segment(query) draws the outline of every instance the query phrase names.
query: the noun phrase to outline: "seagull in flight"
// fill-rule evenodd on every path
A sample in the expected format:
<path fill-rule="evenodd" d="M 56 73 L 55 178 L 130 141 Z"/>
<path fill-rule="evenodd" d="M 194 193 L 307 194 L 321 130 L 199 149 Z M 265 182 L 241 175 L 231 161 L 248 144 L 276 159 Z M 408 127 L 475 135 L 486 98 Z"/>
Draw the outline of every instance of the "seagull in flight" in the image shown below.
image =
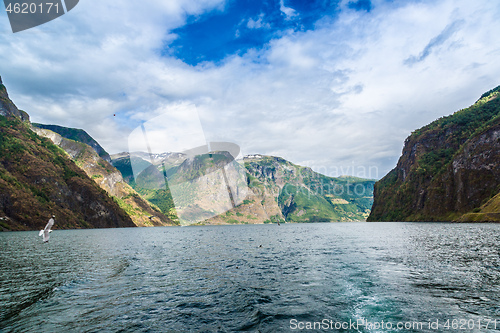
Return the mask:
<path fill-rule="evenodd" d="M 52 215 L 52 218 L 50 218 L 47 224 L 43 230 L 40 230 L 39 235 L 43 237 L 43 241 L 44 243 L 48 242 L 50 237 L 49 234 L 49 233 L 53 231 L 51 229 L 54 224 L 55 220 L 54 222 L 55 217 L 56 216 Z"/>

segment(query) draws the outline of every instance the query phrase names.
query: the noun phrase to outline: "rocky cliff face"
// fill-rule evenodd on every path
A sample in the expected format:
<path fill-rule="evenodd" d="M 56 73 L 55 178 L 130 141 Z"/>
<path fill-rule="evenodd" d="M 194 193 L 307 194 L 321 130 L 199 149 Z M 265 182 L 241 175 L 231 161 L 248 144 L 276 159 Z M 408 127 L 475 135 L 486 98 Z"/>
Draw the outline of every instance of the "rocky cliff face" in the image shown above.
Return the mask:
<path fill-rule="evenodd" d="M 18 109 L 15 105 L 10 99 L 7 92 L 6 88 L 3 84 L 1 77 L 0 78 L 0 116 L 9 117 L 15 117 L 23 121 L 29 121 L 29 117 L 27 113 Z"/>
<path fill-rule="evenodd" d="M 465 220 L 464 214 L 474 211 L 478 213 L 483 205 L 500 191 L 500 100 L 499 87 L 486 93 L 472 106 L 447 117 L 442 118 L 416 131 L 406 139 L 402 155 L 395 169 L 375 184 L 375 200 L 368 221 L 449 221 L 458 219 Z"/>
<path fill-rule="evenodd" d="M 85 228 L 128 227 L 135 226 L 131 219 L 119 205 L 114 201 L 72 161 L 64 151 L 45 138 L 40 137 L 31 130 L 27 114 L 19 110 L 9 98 L 3 83 L 0 87 L 0 230 L 37 230 L 43 228 L 52 214 L 56 215 L 56 223 L 55 228 Z"/>

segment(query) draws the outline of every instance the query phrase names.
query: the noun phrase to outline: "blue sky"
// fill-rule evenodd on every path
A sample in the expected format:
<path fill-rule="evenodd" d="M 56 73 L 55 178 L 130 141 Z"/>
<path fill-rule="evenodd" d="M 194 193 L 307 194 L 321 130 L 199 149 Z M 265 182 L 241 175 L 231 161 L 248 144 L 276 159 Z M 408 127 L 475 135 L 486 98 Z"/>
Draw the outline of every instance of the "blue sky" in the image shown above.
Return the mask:
<path fill-rule="evenodd" d="M 276 1 L 233 0 L 225 3 L 223 9 L 215 9 L 201 16 L 195 15 L 188 17 L 185 25 L 173 30 L 179 37 L 171 43 L 165 44 L 165 52 L 178 58 L 191 65 L 196 65 L 205 61 L 218 62 L 233 54 L 242 54 L 249 48 L 262 48 L 271 40 L 293 32 L 313 30 L 317 22 L 323 18 L 334 19 L 340 10 L 340 1 L 336 0 L 328 1 L 287 1 L 287 3 Z M 370 1 L 363 0 L 350 3 L 349 7 L 362 11 L 371 9 Z"/>
<path fill-rule="evenodd" d="M 281 156 L 295 163 L 308 166 L 332 176 L 343 174 L 380 178 L 396 165 L 405 139 L 412 131 L 442 116 L 450 114 L 475 102 L 482 93 L 500 85 L 500 3 L 481 0 L 355 1 L 346 0 L 316 1 L 282 0 L 251 1 L 243 0 L 146 0 L 139 2 L 120 0 L 112 1 L 82 0 L 72 11 L 57 19 L 38 27 L 12 34 L 5 11 L 0 12 L 0 74 L 14 102 L 31 115 L 33 121 L 85 129 L 111 153 L 127 151 L 130 133 L 141 124 L 168 113 L 173 121 L 164 123 L 165 133 L 182 133 L 171 124 L 184 123 L 197 129 L 201 123 L 206 141 L 227 141 L 239 144 L 243 154 L 258 153 Z M 152 133 L 150 140 L 162 141 Z M 184 138 L 170 138 L 178 143 Z"/>

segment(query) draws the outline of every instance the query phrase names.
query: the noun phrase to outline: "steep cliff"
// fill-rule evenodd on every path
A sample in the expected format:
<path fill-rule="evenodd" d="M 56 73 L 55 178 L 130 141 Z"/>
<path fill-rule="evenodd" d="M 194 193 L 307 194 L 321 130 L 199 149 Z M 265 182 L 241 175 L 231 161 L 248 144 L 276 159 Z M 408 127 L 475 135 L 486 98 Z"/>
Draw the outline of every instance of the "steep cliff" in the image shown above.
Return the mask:
<path fill-rule="evenodd" d="M 500 86 L 486 93 L 471 107 L 459 111 L 450 116 L 441 118 L 414 132 L 406 139 L 402 154 L 395 169 L 389 172 L 385 177 L 375 184 L 374 204 L 368 221 L 428 221 L 475 220 L 479 220 L 478 216 L 468 215 L 469 219 L 463 214 L 470 213 L 479 213 L 484 205 L 500 191 L 500 97 Z M 493 215 L 482 215 L 482 220 L 494 220 Z"/>
<path fill-rule="evenodd" d="M 29 117 L 26 112 L 19 110 L 15 105 L 10 99 L 8 95 L 6 87 L 3 84 L 1 77 L 0 78 L 0 116 L 9 117 L 15 117 L 23 121 L 29 121 Z"/>
<path fill-rule="evenodd" d="M 91 179 L 72 161 L 64 151 L 45 138 L 39 136 L 31 130 L 28 115 L 24 112 L 19 110 L 9 98 L 3 83 L 0 88 L 0 230 L 37 230 L 43 228 L 52 214 L 56 215 L 56 228 L 85 228 L 128 227 L 135 226 L 129 216 Z"/>

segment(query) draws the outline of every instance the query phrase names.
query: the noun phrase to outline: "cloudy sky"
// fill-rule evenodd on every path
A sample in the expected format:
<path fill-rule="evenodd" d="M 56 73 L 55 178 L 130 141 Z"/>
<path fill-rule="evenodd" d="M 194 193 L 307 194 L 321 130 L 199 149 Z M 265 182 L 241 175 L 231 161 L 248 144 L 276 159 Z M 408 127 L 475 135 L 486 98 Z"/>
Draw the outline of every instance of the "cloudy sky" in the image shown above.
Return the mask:
<path fill-rule="evenodd" d="M 143 123 L 158 124 L 189 147 L 192 129 L 203 128 L 203 137 L 208 141 L 227 141 L 239 144 L 244 154 L 258 153 L 281 156 L 297 164 L 306 165 L 329 175 L 350 174 L 380 178 L 395 166 L 405 139 L 412 131 L 442 116 L 450 114 L 475 102 L 483 92 L 500 85 L 500 2 L 488 0 L 434 0 L 430 1 L 364 0 L 171 0 L 111 1 L 82 0 L 74 9 L 60 18 L 35 28 L 12 34 L 5 10 L 0 13 L 0 74 L 14 102 L 31 115 L 32 121 L 86 129 L 110 154 L 128 150 L 130 133 Z M 163 140 L 151 133 L 149 140 Z"/>

